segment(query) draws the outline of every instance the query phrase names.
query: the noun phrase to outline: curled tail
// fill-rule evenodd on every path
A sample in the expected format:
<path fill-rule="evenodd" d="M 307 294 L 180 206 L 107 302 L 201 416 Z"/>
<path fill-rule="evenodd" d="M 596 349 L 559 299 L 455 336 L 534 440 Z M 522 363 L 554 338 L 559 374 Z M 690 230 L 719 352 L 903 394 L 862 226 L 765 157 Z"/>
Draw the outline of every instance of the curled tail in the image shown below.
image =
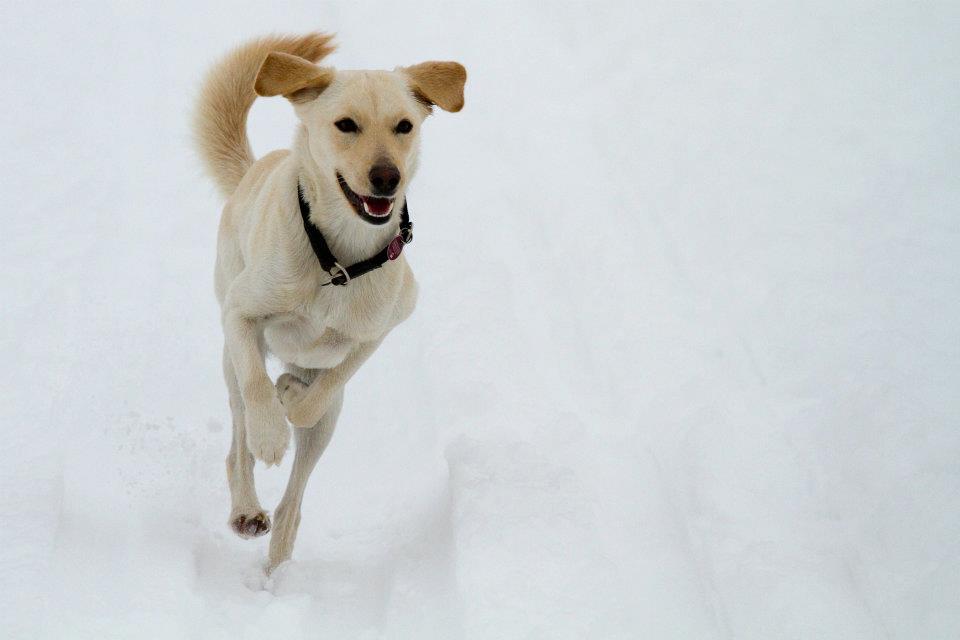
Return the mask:
<path fill-rule="evenodd" d="M 242 45 L 227 55 L 212 68 L 203 83 L 194 118 L 194 135 L 203 163 L 224 196 L 229 198 L 254 160 L 246 132 L 247 115 L 256 97 L 254 85 L 260 66 L 268 53 L 277 52 L 292 54 L 315 63 L 333 51 L 332 34 L 312 33 L 301 36 L 268 36 Z"/>

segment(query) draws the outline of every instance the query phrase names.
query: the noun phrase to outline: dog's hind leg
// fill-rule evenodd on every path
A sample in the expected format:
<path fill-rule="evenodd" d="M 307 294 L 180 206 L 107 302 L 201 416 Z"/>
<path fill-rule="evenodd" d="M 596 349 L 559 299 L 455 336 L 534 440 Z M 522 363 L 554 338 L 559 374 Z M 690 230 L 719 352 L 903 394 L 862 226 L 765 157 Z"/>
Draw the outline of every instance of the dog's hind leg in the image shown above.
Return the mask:
<path fill-rule="evenodd" d="M 343 403 L 343 392 L 341 389 L 333 399 L 328 410 L 316 425 L 311 428 L 294 430 L 296 445 L 296 452 L 290 477 L 283 497 L 274 514 L 274 526 L 270 541 L 268 573 L 291 556 L 300 521 L 302 499 L 307 482 L 319 458 L 327 446 L 332 436 Z M 297 374 L 302 376 L 306 373 L 301 370 Z"/>
<path fill-rule="evenodd" d="M 223 371 L 228 390 L 233 427 L 231 448 L 226 460 L 227 477 L 231 496 L 231 509 L 228 523 L 235 532 L 243 538 L 250 538 L 266 534 L 270 529 L 270 519 L 259 503 L 255 488 L 254 477 L 254 458 L 247 446 L 245 427 L 244 405 L 231 359 L 225 345 L 223 353 Z"/>

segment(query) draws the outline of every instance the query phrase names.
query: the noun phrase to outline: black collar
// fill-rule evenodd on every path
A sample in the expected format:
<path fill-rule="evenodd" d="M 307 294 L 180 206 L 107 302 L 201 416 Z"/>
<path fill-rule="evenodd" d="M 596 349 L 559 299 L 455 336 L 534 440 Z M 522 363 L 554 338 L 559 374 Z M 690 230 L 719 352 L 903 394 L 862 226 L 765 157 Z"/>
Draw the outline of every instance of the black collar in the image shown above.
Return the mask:
<path fill-rule="evenodd" d="M 389 260 L 394 260 L 401 254 L 403 246 L 412 242 L 412 230 L 413 224 L 410 220 L 405 198 L 400 220 L 399 234 L 384 248 L 373 256 L 348 267 L 344 267 L 338 263 L 319 228 L 310 221 L 310 206 L 304 196 L 302 186 L 298 184 L 299 206 L 306 234 L 322 268 L 331 276 L 331 280 L 321 286 L 333 285 L 340 286 L 347 285 L 351 280 L 381 267 Z"/>

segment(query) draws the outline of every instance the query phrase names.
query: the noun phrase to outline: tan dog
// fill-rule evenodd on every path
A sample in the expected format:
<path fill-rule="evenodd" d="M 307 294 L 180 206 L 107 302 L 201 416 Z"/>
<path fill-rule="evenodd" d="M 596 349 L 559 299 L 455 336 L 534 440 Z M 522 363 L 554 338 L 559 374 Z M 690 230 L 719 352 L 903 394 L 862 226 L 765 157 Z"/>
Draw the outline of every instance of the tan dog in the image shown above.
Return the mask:
<path fill-rule="evenodd" d="M 412 313 L 418 287 L 403 256 L 341 286 L 325 286 L 343 265 L 351 265 L 378 253 L 396 237 L 406 189 L 417 167 L 419 128 L 434 105 L 455 112 L 462 109 L 465 69 L 455 62 L 429 62 L 392 71 L 339 71 L 314 64 L 333 50 L 327 34 L 311 34 L 300 37 L 268 37 L 239 47 L 211 70 L 201 92 L 195 125 L 201 157 L 227 200 L 220 223 L 215 278 L 225 337 L 223 364 L 233 418 L 233 439 L 226 465 L 232 501 L 230 525 L 242 537 L 260 536 L 270 530 L 270 520 L 257 499 L 253 474 L 254 458 L 278 465 L 289 443 L 288 419 L 296 428 L 296 454 L 289 483 L 275 513 L 268 571 L 290 557 L 300 518 L 300 508 L 307 479 L 331 437 L 342 404 L 344 384 L 372 354 L 388 332 Z M 300 124 L 293 150 L 274 151 L 255 162 L 246 135 L 246 117 L 256 96 L 285 96 L 293 105 Z M 320 230 L 338 264 L 331 272 L 324 271 L 311 244 L 301 212 L 298 187 L 308 208 L 310 223 Z M 273 385 L 265 369 L 265 350 L 279 357 L 288 371 Z"/>

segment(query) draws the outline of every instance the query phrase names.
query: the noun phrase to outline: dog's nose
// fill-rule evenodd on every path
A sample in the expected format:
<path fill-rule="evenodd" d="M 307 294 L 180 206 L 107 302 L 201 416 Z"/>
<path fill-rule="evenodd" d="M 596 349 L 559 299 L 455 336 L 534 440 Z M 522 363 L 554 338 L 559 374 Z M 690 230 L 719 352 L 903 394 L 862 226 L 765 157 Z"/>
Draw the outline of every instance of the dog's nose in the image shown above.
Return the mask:
<path fill-rule="evenodd" d="M 373 167 L 369 173 L 369 179 L 375 193 L 375 195 L 388 196 L 393 194 L 401 178 L 400 173 L 396 166 L 389 164 L 381 164 Z"/>

